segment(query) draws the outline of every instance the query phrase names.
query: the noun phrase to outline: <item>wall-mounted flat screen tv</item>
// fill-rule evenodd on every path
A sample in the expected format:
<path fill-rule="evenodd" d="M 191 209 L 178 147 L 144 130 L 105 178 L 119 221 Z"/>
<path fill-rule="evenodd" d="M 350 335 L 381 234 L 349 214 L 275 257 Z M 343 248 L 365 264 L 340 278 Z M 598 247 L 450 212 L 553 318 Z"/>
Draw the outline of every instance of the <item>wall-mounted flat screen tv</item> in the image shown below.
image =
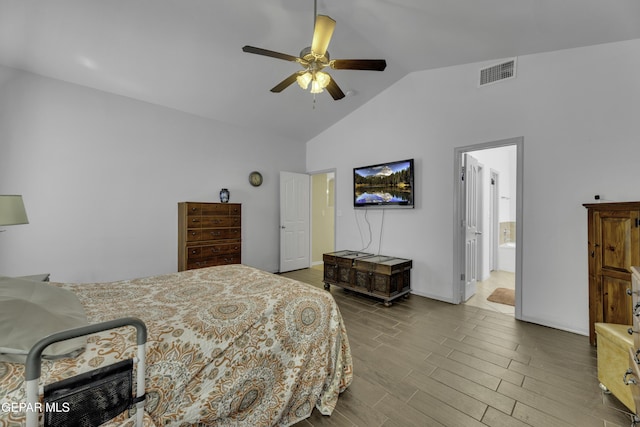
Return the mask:
<path fill-rule="evenodd" d="M 367 166 L 353 168 L 353 183 L 354 207 L 358 208 L 365 207 L 380 207 L 413 208 L 415 195 L 414 178 L 414 159 L 408 159 Z"/>

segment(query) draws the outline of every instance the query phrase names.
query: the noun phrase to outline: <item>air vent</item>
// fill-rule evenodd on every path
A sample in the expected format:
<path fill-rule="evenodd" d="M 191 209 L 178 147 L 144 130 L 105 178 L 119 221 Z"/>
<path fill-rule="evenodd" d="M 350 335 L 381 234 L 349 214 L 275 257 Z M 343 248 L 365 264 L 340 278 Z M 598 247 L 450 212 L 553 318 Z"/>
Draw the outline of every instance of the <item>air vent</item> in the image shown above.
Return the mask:
<path fill-rule="evenodd" d="M 480 75 L 479 86 L 483 86 L 501 81 L 508 79 L 515 78 L 516 74 L 516 62 L 515 57 L 514 59 L 495 65 L 485 68 L 480 70 Z"/>

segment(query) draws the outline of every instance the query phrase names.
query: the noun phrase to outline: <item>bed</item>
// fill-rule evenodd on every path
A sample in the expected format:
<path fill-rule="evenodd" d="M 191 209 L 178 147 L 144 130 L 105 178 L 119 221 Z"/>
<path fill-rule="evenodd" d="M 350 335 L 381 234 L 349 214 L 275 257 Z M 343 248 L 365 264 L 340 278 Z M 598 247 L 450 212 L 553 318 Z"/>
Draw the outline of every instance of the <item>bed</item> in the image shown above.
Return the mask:
<path fill-rule="evenodd" d="M 330 293 L 306 284 L 242 265 L 226 265 L 138 279 L 105 283 L 81 284 L 53 283 L 49 285 L 72 291 L 83 306 L 90 324 L 128 316 L 140 317 L 148 327 L 147 354 L 147 402 L 145 419 L 146 425 L 205 426 L 288 426 L 308 417 L 315 406 L 322 414 L 331 415 L 339 395 L 352 381 L 352 362 L 348 339 L 341 315 Z M 89 336 L 84 351 L 77 357 L 43 361 L 42 382 L 49 383 L 130 357 L 135 351 L 135 330 L 123 328 Z M 25 401 L 23 364 L 0 361 L 0 401 L 5 407 Z M 5 427 L 22 425 L 25 413 L 1 410 L 0 426 Z M 123 418 L 114 425 L 126 425 L 132 420 Z"/>

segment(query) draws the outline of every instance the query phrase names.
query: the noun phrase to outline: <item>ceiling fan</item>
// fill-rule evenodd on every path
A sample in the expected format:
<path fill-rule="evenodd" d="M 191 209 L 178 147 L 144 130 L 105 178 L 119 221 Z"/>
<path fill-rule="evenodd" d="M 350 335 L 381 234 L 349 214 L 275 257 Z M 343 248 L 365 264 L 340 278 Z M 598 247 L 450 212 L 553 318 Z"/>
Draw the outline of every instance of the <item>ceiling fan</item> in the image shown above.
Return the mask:
<path fill-rule="evenodd" d="M 346 96 L 332 77 L 322 70 L 326 67 L 337 69 L 383 71 L 386 67 L 386 61 L 382 59 L 337 59 L 331 60 L 327 49 L 337 22 L 327 15 L 316 15 L 317 0 L 314 3 L 314 31 L 311 46 L 303 49 L 298 57 L 252 46 L 245 46 L 241 49 L 246 52 L 299 63 L 303 69 L 292 74 L 272 88 L 270 92 L 279 93 L 297 81 L 300 87 L 306 90 L 311 85 L 311 93 L 321 93 L 325 88 L 336 101 Z"/>

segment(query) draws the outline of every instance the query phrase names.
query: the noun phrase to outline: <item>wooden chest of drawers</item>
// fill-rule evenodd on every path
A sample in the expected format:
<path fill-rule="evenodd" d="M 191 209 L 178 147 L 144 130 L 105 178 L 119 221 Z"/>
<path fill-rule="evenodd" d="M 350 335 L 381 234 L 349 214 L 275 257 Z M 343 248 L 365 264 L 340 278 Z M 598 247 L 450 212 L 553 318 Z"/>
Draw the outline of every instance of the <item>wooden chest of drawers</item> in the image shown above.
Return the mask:
<path fill-rule="evenodd" d="M 412 261 L 408 259 L 371 254 L 357 251 L 339 251 L 323 255 L 325 288 L 329 289 L 331 284 L 353 291 L 382 299 L 387 307 L 391 305 L 391 301 L 402 296 L 408 296 L 410 291 L 410 271 L 412 267 Z"/>
<path fill-rule="evenodd" d="M 181 202 L 178 206 L 178 271 L 220 265 L 241 263 L 241 204 L 225 203 Z"/>

